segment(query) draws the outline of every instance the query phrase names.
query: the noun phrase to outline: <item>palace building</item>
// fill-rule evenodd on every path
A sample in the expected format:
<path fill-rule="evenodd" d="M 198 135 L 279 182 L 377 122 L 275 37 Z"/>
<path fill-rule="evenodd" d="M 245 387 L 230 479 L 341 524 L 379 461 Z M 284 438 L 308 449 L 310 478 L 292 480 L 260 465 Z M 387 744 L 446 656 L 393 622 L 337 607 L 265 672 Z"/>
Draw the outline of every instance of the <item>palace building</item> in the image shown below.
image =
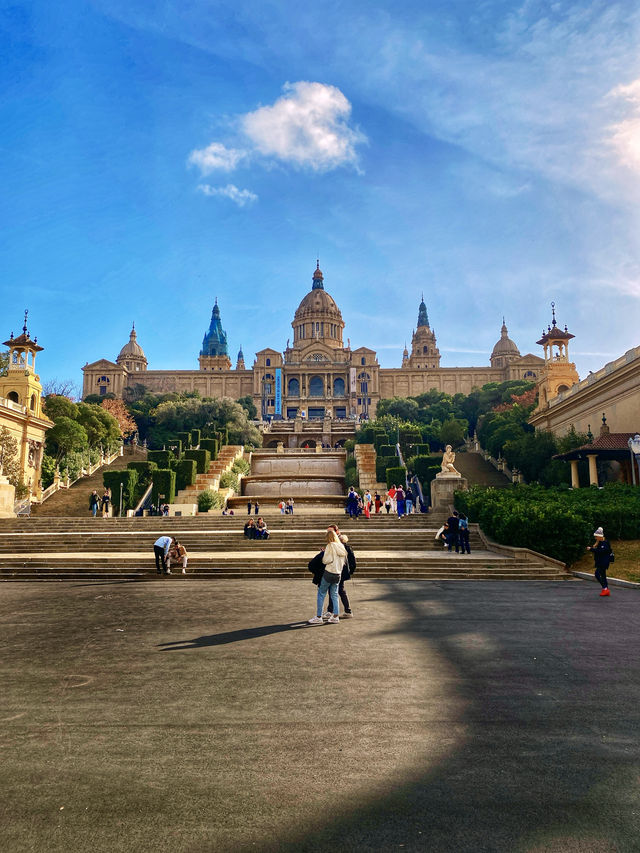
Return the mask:
<path fill-rule="evenodd" d="M 430 324 L 424 299 L 420 302 L 416 328 L 412 335 L 410 353 L 406 346 L 398 368 L 380 368 L 374 349 L 364 346 L 352 349 L 349 341 L 344 342 L 345 323 L 338 305 L 325 288 L 324 277 L 318 263 L 312 277 L 312 285 L 297 307 L 292 322 L 293 335 L 284 350 L 267 348 L 256 353 L 253 363 L 247 368 L 241 347 L 233 367 L 217 301 L 198 358 L 199 368 L 192 370 L 150 370 L 135 329 L 115 360 L 100 359 L 84 366 L 83 396 L 112 394 L 121 398 L 128 389 L 141 384 L 154 393 L 199 391 L 202 396 L 239 398 L 250 395 L 263 419 L 306 420 L 375 417 L 378 402 L 385 398 L 413 396 L 435 389 L 450 394 L 467 393 L 487 383 L 518 379 L 537 381 L 545 360 L 531 354 L 522 356 L 503 322 L 500 336 L 485 367 L 442 367 L 435 334 Z"/>

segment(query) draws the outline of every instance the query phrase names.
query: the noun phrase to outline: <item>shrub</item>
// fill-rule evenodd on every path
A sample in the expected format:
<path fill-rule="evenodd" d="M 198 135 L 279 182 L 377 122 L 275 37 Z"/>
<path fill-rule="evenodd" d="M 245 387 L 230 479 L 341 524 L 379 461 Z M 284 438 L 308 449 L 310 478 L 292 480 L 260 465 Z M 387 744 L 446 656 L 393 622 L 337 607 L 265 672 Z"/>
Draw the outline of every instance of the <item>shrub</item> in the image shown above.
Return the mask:
<path fill-rule="evenodd" d="M 208 472 L 211 460 L 211 456 L 208 450 L 201 449 L 197 450 L 192 449 L 186 451 L 184 455 L 184 459 L 191 459 L 196 461 L 197 471 L 200 474 L 204 474 Z"/>
<path fill-rule="evenodd" d="M 387 488 L 394 484 L 404 486 L 406 478 L 406 468 L 403 466 L 395 466 L 386 468 L 386 478 Z"/>
<path fill-rule="evenodd" d="M 239 487 L 239 483 L 237 474 L 232 471 L 229 471 L 222 474 L 220 478 L 220 488 L 229 488 L 237 491 Z"/>
<path fill-rule="evenodd" d="M 171 438 L 173 439 L 168 440 L 166 444 L 167 449 L 171 451 L 174 455 L 177 460 L 181 457 L 183 449 L 183 444 L 181 440 L 176 438 Z"/>
<path fill-rule="evenodd" d="M 250 464 L 245 458 L 239 458 L 234 461 L 231 471 L 239 474 L 246 475 L 250 472 Z"/>
<path fill-rule="evenodd" d="M 536 485 L 520 485 L 502 489 L 473 488 L 467 492 L 456 492 L 455 505 L 468 515 L 472 521 L 477 521 L 489 536 L 504 544 L 530 548 L 570 564 L 579 558 L 592 540 L 592 531 L 602 524 L 608 539 L 640 539 L 640 498 L 637 488 L 616 484 L 600 488 L 569 490 L 565 487 L 546 488 Z"/>
<path fill-rule="evenodd" d="M 172 504 L 175 500 L 176 471 L 168 469 L 158 469 L 152 472 L 152 502 L 157 506 L 161 503 L 165 503 Z"/>
<path fill-rule="evenodd" d="M 345 467 L 345 489 L 347 490 L 352 486 L 357 489 L 359 488 L 359 479 L 356 467 L 354 466 L 350 468 Z"/>
<path fill-rule="evenodd" d="M 138 472 L 138 480 L 141 481 L 146 478 L 150 482 L 152 471 L 158 469 L 156 463 L 152 461 L 147 460 L 145 461 L 133 461 L 128 463 L 127 468 Z"/>
<path fill-rule="evenodd" d="M 191 448 L 192 443 L 191 439 L 191 435 L 189 431 L 181 431 L 176 434 L 176 438 L 181 441 L 182 449 L 185 450 Z"/>
<path fill-rule="evenodd" d="M 201 433 L 200 429 L 191 429 L 191 447 L 197 447 L 200 445 L 201 437 Z"/>
<path fill-rule="evenodd" d="M 376 459 L 376 478 L 377 482 L 386 482 L 386 470 L 394 460 L 389 457 L 378 456 Z"/>
<path fill-rule="evenodd" d="M 428 455 L 417 455 L 412 461 L 412 470 L 417 476 L 425 492 L 428 489 L 429 485 L 441 468 L 441 463 L 437 462 L 434 458 Z"/>
<path fill-rule="evenodd" d="M 396 449 L 395 445 L 387 444 L 383 444 L 376 448 L 378 456 L 388 457 L 392 457 L 396 456 Z"/>
<path fill-rule="evenodd" d="M 208 450 L 210 453 L 211 459 L 214 460 L 218 458 L 218 452 L 219 444 L 217 438 L 201 438 L 199 448 L 201 450 Z"/>
<path fill-rule="evenodd" d="M 195 460 L 191 459 L 182 459 L 177 461 L 175 470 L 176 474 L 176 480 L 175 487 L 177 492 L 188 487 L 196 482 L 197 468 L 197 464 Z"/>
<path fill-rule="evenodd" d="M 210 490 L 205 490 L 198 495 L 198 512 L 206 512 L 212 508 L 219 508 L 223 506 L 223 501 L 222 497 L 218 492 Z"/>
<path fill-rule="evenodd" d="M 147 452 L 147 461 L 155 463 L 159 469 L 168 469 L 170 461 L 173 457 L 172 451 L 168 450 L 152 450 Z"/>
<path fill-rule="evenodd" d="M 419 456 L 428 456 L 431 451 L 430 445 L 427 443 L 420 443 L 413 446 L 413 451 L 414 455 Z"/>
<path fill-rule="evenodd" d="M 103 474 L 103 481 L 105 488 L 109 488 L 111 491 L 114 512 L 119 511 L 120 497 L 120 486 L 123 485 L 123 512 L 127 509 L 135 508 L 135 491 L 138 480 L 138 472 L 134 469 L 124 469 L 115 471 L 105 471 Z"/>
<path fill-rule="evenodd" d="M 347 439 L 344 443 L 344 448 L 347 452 L 348 453 L 353 453 L 355 447 L 356 441 L 353 439 Z"/>

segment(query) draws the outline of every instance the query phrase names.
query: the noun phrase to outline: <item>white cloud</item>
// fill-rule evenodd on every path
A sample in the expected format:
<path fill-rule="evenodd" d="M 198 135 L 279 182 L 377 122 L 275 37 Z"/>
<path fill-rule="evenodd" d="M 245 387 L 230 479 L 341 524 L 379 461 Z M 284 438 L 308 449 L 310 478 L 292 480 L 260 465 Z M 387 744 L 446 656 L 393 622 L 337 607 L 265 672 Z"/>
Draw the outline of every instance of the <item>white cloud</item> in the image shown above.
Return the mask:
<path fill-rule="evenodd" d="M 203 149 L 196 149 L 189 154 L 188 163 L 198 167 L 203 175 L 207 175 L 216 170 L 229 171 L 234 170 L 241 161 L 247 157 L 247 152 L 239 149 L 228 148 L 221 143 L 214 142 Z"/>
<path fill-rule="evenodd" d="M 317 171 L 326 171 L 345 165 L 357 165 L 356 145 L 365 141 L 364 135 L 349 125 L 352 104 L 337 87 L 316 82 L 301 81 L 292 84 L 288 83 L 284 86 L 285 94 L 272 105 L 262 107 L 243 116 L 241 120 L 242 129 L 257 151 L 262 154 Z"/>
<path fill-rule="evenodd" d="M 202 184 L 197 186 L 197 190 L 207 196 L 216 197 L 225 197 L 231 200 L 240 207 L 244 207 L 247 204 L 253 203 L 258 200 L 258 196 L 254 193 L 247 189 L 240 189 L 231 183 L 223 187 L 216 187 L 206 184 Z"/>
<path fill-rule="evenodd" d="M 611 134 L 610 143 L 617 152 L 621 164 L 627 168 L 640 173 L 640 77 L 630 84 L 618 86 L 611 91 L 610 95 L 616 98 L 624 98 L 630 105 L 631 115 L 619 122 L 612 125 L 608 128 Z"/>

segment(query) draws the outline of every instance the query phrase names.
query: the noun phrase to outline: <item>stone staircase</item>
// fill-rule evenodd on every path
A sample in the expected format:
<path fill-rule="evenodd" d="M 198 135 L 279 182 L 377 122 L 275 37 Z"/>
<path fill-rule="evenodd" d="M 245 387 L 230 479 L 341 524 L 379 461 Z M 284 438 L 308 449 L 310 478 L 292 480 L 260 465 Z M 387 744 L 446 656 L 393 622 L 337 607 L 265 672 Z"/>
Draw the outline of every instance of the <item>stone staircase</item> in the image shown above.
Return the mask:
<path fill-rule="evenodd" d="M 220 516 L 125 518 L 121 519 L 39 518 L 0 519 L 0 580 L 157 580 L 153 555 L 153 542 L 162 534 L 177 536 L 190 553 L 187 578 L 203 580 L 239 578 L 269 578 L 310 579 L 306 564 L 322 546 L 327 525 L 336 522 L 348 536 L 359 563 L 356 578 L 434 580 L 493 579 L 523 579 L 556 580 L 570 577 L 562 565 L 522 549 L 491 548 L 476 525 L 471 526 L 471 555 L 448 554 L 433 538 L 443 516 L 415 514 L 403 519 L 387 514 L 354 520 L 338 511 L 322 515 L 275 516 L 270 522 L 270 539 L 250 541 L 243 536 L 244 515 Z M 185 579 L 180 573 L 161 580 L 175 582 Z"/>
<path fill-rule="evenodd" d="M 32 504 L 31 513 L 33 517 L 87 517 L 91 515 L 89 507 L 89 498 L 93 490 L 97 490 L 100 497 L 104 491 L 103 476 L 104 472 L 125 469 L 129 463 L 135 459 L 144 459 L 143 455 L 136 456 L 125 453 L 125 455 L 116 458 L 110 465 L 99 468 L 93 475 L 80 479 L 68 489 L 61 489 L 54 494 L 41 504 Z"/>
<path fill-rule="evenodd" d="M 234 462 L 239 458 L 243 456 L 244 450 L 243 446 L 225 445 L 220 449 L 217 459 L 211 462 L 207 474 L 197 474 L 195 484 L 179 491 L 175 499 L 176 504 L 197 504 L 199 493 L 208 490 L 218 491 L 220 478 L 222 474 L 230 470 Z"/>
<path fill-rule="evenodd" d="M 502 488 L 510 485 L 510 479 L 503 473 L 498 471 L 488 462 L 484 458 L 480 453 L 474 451 L 456 452 L 456 458 L 455 465 L 462 475 L 468 479 L 469 486 L 478 485 L 488 486 Z"/>

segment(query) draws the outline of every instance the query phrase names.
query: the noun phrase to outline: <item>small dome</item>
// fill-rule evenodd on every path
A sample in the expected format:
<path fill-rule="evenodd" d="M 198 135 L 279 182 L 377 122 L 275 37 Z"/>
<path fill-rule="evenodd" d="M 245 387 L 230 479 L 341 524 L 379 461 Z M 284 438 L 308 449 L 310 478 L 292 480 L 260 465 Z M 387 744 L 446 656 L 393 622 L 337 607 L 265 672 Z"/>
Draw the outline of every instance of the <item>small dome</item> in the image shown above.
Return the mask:
<path fill-rule="evenodd" d="M 492 357 L 509 355 L 520 356 L 520 352 L 517 346 L 508 336 L 508 331 L 503 318 L 503 323 L 501 329 L 501 338 L 495 345 L 492 352 Z"/>
<path fill-rule="evenodd" d="M 294 315 L 295 320 L 300 319 L 311 314 L 331 315 L 341 322 L 342 318 L 340 310 L 332 297 L 324 289 L 315 289 L 306 294 L 300 303 Z"/>
<path fill-rule="evenodd" d="M 137 335 L 134 327 L 133 326 L 130 336 L 129 342 L 123 346 L 118 356 L 117 362 L 122 359 L 140 358 L 146 361 L 146 357 L 142 348 L 137 342 Z"/>

